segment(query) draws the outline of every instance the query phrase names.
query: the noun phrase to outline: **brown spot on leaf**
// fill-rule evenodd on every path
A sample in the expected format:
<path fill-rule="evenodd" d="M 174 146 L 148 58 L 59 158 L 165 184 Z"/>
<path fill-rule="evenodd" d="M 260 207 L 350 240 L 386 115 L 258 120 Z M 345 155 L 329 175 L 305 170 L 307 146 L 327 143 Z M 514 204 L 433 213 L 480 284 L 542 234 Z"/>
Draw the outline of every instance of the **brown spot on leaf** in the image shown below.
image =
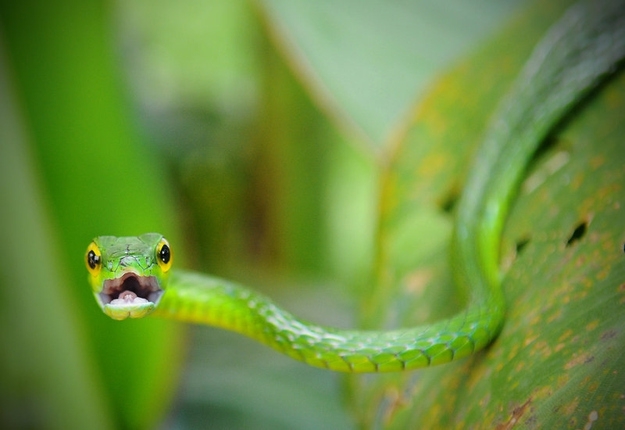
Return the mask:
<path fill-rule="evenodd" d="M 605 156 L 601 155 L 594 157 L 590 160 L 590 164 L 592 168 L 592 169 L 596 169 L 603 165 L 605 162 Z"/>
<path fill-rule="evenodd" d="M 564 342 L 571 338 L 573 336 L 574 332 L 572 329 L 566 329 L 558 339 L 560 342 Z"/>
<path fill-rule="evenodd" d="M 530 397 L 525 403 L 520 406 L 514 407 L 511 415 L 507 422 L 498 424 L 495 428 L 498 430 L 506 430 L 511 429 L 519 422 L 520 418 L 530 411 L 530 407 L 532 400 Z"/>
<path fill-rule="evenodd" d="M 613 329 L 612 329 L 605 332 L 601 335 L 600 339 L 604 341 L 612 339 L 617 336 L 617 331 Z"/>
<path fill-rule="evenodd" d="M 563 416 L 572 416 L 578 408 L 580 401 L 579 397 L 574 397 L 570 402 L 563 405 L 559 410 L 559 412 L 561 412 Z"/>
<path fill-rule="evenodd" d="M 599 324 L 599 320 L 596 320 L 592 321 L 586 325 L 585 329 L 590 332 L 591 331 L 595 330 L 598 326 Z"/>
<path fill-rule="evenodd" d="M 564 369 L 568 370 L 580 365 L 588 363 L 594 360 L 594 356 L 591 355 L 587 353 L 583 353 L 585 354 L 580 354 L 576 356 L 571 360 L 564 365 Z"/>

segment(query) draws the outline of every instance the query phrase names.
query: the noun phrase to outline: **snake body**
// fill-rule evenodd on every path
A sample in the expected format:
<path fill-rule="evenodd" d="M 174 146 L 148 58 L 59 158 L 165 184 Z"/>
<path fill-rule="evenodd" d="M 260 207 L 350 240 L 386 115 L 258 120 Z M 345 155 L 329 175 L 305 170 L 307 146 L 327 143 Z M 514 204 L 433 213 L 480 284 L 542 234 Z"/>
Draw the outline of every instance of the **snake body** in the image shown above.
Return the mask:
<path fill-rule="evenodd" d="M 356 372 L 377 372 L 413 369 L 448 362 L 471 354 L 485 347 L 497 337 L 504 323 L 505 307 L 498 263 L 498 250 L 507 213 L 532 156 L 546 136 L 577 103 L 614 71 L 625 54 L 625 6 L 622 1 L 587 1 L 573 5 L 547 33 L 536 47 L 499 109 L 477 154 L 458 207 L 451 247 L 454 278 L 459 287 L 471 292 L 467 308 L 453 317 L 429 325 L 386 331 L 339 330 L 305 322 L 282 309 L 267 297 L 237 284 L 203 274 L 173 269 L 173 253 L 170 245 L 161 234 L 149 233 L 134 237 L 99 236 L 89 245 L 85 258 L 91 285 L 98 302 L 106 314 L 114 319 L 139 318 L 151 314 L 183 321 L 217 326 L 244 334 L 307 364 L 337 371 Z"/>

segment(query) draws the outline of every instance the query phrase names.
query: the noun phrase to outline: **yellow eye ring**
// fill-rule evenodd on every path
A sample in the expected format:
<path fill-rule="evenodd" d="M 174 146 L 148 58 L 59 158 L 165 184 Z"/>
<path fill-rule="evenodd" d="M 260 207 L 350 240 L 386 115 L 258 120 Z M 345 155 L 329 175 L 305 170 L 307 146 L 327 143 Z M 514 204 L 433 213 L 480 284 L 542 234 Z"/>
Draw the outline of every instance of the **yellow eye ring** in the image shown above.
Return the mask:
<path fill-rule="evenodd" d="M 95 242 L 91 242 L 87 249 L 85 256 L 85 261 L 87 269 L 91 275 L 96 276 L 98 275 L 102 267 L 101 251 Z"/>
<path fill-rule="evenodd" d="M 170 247 L 169 243 L 166 239 L 162 238 L 159 242 L 156 247 L 156 259 L 158 264 L 163 272 L 167 272 L 171 267 L 173 259 L 173 254 Z"/>

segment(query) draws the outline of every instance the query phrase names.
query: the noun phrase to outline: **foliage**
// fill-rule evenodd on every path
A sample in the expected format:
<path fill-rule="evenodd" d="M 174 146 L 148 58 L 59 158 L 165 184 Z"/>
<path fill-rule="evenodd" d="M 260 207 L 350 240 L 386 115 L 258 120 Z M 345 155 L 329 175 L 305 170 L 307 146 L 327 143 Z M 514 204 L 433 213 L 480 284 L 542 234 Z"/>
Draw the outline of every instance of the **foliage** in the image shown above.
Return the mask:
<path fill-rule="evenodd" d="M 81 257 L 92 236 L 162 231 L 175 246 L 177 262 L 258 286 L 297 314 L 333 325 L 384 328 L 444 318 L 463 305 L 464 297 L 453 289 L 447 257 L 453 210 L 474 151 L 492 111 L 545 29 L 559 16 L 568 2 L 532 3 L 519 14 L 515 2 L 461 1 L 394 2 L 349 0 L 309 2 L 274 0 L 219 2 L 130 2 L 119 4 L 66 0 L 52 4 L 30 1 L 0 5 L 0 141 L 1 221 L 0 320 L 7 329 L 0 338 L 1 421 L 15 428 L 150 428 L 162 423 L 181 428 L 264 428 L 429 427 L 509 428 L 518 423 L 528 427 L 622 426 L 624 282 L 622 211 L 625 206 L 623 159 L 623 77 L 617 76 L 566 119 L 535 158 L 508 221 L 501 249 L 509 313 L 504 331 L 493 347 L 471 359 L 421 371 L 390 375 L 341 376 L 303 366 L 233 334 L 156 320 L 119 323 L 103 318 L 88 289 Z"/>

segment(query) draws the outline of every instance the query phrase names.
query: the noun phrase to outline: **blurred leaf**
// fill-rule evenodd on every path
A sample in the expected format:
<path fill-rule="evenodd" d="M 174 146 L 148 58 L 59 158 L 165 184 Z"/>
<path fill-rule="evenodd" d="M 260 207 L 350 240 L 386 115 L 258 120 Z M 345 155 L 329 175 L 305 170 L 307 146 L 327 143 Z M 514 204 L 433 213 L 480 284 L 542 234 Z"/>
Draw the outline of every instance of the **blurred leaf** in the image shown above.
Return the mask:
<path fill-rule="evenodd" d="M 116 4 L 116 15 L 125 67 L 130 71 L 129 76 L 138 100 L 150 114 L 162 114 L 166 119 L 166 111 L 188 107 L 211 107 L 221 114 L 227 114 L 233 117 L 248 114 L 257 101 L 258 81 L 258 67 L 254 43 L 258 25 L 245 0 L 217 1 L 213 2 L 199 1 L 172 2 L 164 0 L 136 0 Z"/>
<path fill-rule="evenodd" d="M 155 155 L 143 146 L 122 91 L 109 35 L 108 3 L 67 0 L 53 3 L 40 2 L 2 3 L 0 15 L 6 35 L 9 62 L 15 72 L 16 91 L 23 102 L 28 136 L 32 137 L 34 152 L 44 187 L 43 194 L 50 207 L 48 223 L 55 227 L 59 245 L 55 255 L 67 276 L 66 287 L 75 303 L 76 326 L 87 333 L 78 347 L 97 372 L 90 383 L 102 388 L 102 407 L 114 414 L 110 418 L 118 428 L 150 428 L 163 414 L 172 395 L 181 356 L 181 334 L 178 326 L 171 322 L 152 320 L 118 323 L 105 317 L 94 302 L 86 277 L 83 259 L 85 247 L 94 236 L 102 234 L 136 234 L 151 230 L 161 231 L 178 244 L 171 203 L 167 195 L 163 174 L 155 163 Z M 75 404 L 57 412 L 67 414 L 93 400 L 76 393 Z M 63 378 L 74 370 L 71 366 L 49 370 L 59 372 L 54 378 Z M 40 324 L 54 324 L 46 319 L 53 316 L 43 314 Z M 31 220 L 33 229 L 37 229 L 39 220 Z M 23 288 L 18 283 L 10 288 Z M 185 252 L 179 247 L 179 256 Z"/>
<path fill-rule="evenodd" d="M 306 82 L 316 100 L 337 118 L 356 130 L 371 150 L 381 153 L 389 138 L 404 118 L 410 107 L 440 70 L 499 26 L 502 19 L 514 9 L 518 1 L 489 1 L 479 0 L 468 2 L 462 0 L 393 1 L 371 0 L 308 1 L 260 0 L 259 3 L 268 18 L 271 32 L 293 66 Z"/>
<path fill-rule="evenodd" d="M 21 113 L 14 93 L 4 50 L 4 41 L 0 39 L 0 181 L 0 236 L 4 240 L 0 251 L 0 322 L 3 328 L 0 335 L 0 427 L 15 429 L 30 428 L 45 429 L 102 429 L 113 428 L 113 422 L 98 379 L 94 377 L 96 366 L 85 347 L 86 331 L 81 324 L 76 300 L 68 286 L 67 270 L 60 257 L 58 242 L 50 221 L 48 208 L 32 156 Z"/>

